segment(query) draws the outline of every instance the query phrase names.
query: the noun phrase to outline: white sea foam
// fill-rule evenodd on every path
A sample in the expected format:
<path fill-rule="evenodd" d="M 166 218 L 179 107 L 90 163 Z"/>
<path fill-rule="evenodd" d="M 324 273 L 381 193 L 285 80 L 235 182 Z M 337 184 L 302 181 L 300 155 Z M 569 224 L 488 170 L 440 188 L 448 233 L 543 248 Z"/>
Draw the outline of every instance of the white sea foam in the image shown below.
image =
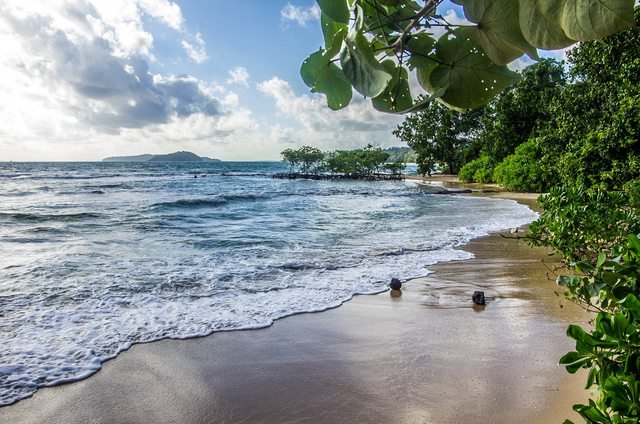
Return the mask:
<path fill-rule="evenodd" d="M 40 195 L 2 213 L 54 213 L 55 207 L 70 204 L 60 214 L 98 212 L 100 216 L 76 221 L 9 221 L 0 231 L 1 241 L 36 232 L 56 234 L 45 243 L 0 241 L 0 406 L 30 395 L 38 388 L 87 377 L 99 369 L 102 363 L 133 344 L 161 339 L 201 336 L 217 331 L 259 328 L 271 325 L 278 318 L 302 312 L 322 311 L 339 305 L 355 295 L 383 292 L 392 276 L 404 280 L 428 274 L 430 264 L 473 257 L 461 247 L 472 238 L 525 224 L 536 218 L 531 210 L 513 201 L 461 196 L 433 196 L 410 184 L 295 182 L 284 183 L 255 177 L 249 181 L 234 179 L 204 182 L 162 180 L 162 192 L 145 169 L 144 181 L 130 178 L 129 184 L 139 187 L 136 198 L 119 192 L 86 198 L 86 204 L 78 203 L 81 196 L 65 196 L 54 205 L 42 203 L 56 195 L 55 190 L 44 198 Z M 226 197 L 223 204 L 198 200 L 206 197 L 203 193 Z"/>

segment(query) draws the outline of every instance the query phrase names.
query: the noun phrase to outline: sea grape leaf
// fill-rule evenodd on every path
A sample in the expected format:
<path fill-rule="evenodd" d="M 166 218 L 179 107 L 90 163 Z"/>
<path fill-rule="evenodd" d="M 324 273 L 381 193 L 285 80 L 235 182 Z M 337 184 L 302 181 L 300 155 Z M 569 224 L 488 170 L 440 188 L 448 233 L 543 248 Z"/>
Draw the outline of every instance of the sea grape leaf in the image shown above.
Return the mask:
<path fill-rule="evenodd" d="M 564 10 L 565 0 L 519 0 L 519 21 L 522 32 L 528 43 L 536 47 L 550 50 L 563 48 L 572 45 L 576 41 L 567 37 L 560 24 Z"/>
<path fill-rule="evenodd" d="M 320 71 L 329 64 L 329 60 L 324 53 L 324 49 L 320 49 L 312 54 L 302 63 L 300 71 L 301 76 L 304 82 L 308 87 L 313 88 L 318 78 Z"/>
<path fill-rule="evenodd" d="M 386 60 L 383 65 L 387 72 L 392 75 L 392 79 L 382 93 L 378 96 L 372 99 L 372 104 L 376 109 L 384 112 L 401 113 L 413 107 L 413 100 L 408 79 L 408 72 L 406 68 L 397 66 L 395 62 L 391 60 Z"/>
<path fill-rule="evenodd" d="M 326 14 L 322 13 L 321 16 L 321 26 L 324 39 L 325 43 L 325 48 L 329 50 L 335 43 L 337 38 L 341 38 L 340 40 L 344 39 L 347 31 L 347 24 L 343 24 L 336 21 L 327 16 Z"/>
<path fill-rule="evenodd" d="M 345 34 L 347 30 L 346 26 L 338 30 L 332 41 L 332 45 L 327 46 L 326 50 L 321 48 L 309 56 L 302 64 L 300 72 L 304 82 L 308 86 L 312 88 L 314 87 L 321 71 L 325 68 L 329 66 L 332 58 L 338 54 L 341 48 Z"/>
<path fill-rule="evenodd" d="M 322 12 L 335 21 L 339 23 L 348 24 L 350 15 L 349 8 L 346 0 L 316 0 Z"/>
<path fill-rule="evenodd" d="M 435 62 L 429 57 L 435 45 L 436 41 L 432 36 L 426 33 L 419 33 L 412 36 L 406 44 L 405 49 L 412 54 L 407 63 L 411 69 L 418 68 L 424 68 Z"/>
<path fill-rule="evenodd" d="M 319 92 L 325 94 L 329 107 L 333 110 L 338 110 L 347 106 L 350 102 L 352 98 L 352 89 L 351 85 L 340 68 L 332 62 L 329 65 L 320 71 L 317 81 L 311 92 Z"/>
<path fill-rule="evenodd" d="M 573 40 L 585 41 L 595 39 L 600 39 L 606 36 L 631 27 L 634 25 L 634 0 L 565 0 L 561 21 L 561 25 L 566 35 Z"/>
<path fill-rule="evenodd" d="M 438 100 L 450 107 L 461 110 L 478 107 L 485 104 L 501 91 L 519 78 L 518 74 L 510 70 L 506 66 L 494 64 L 477 44 L 476 44 L 459 29 L 441 37 L 436 44 L 434 65 L 429 65 L 425 68 L 418 68 L 418 79 L 423 88 L 431 93 L 446 88 L 445 92 Z"/>
<path fill-rule="evenodd" d="M 331 109 L 336 110 L 346 107 L 350 102 L 352 97 L 352 91 L 351 84 L 346 78 L 342 70 L 331 61 L 332 57 L 338 53 L 342 42 L 342 36 L 338 35 L 333 41 L 334 45 L 328 50 L 320 49 L 311 55 L 303 62 L 300 72 L 302 78 L 305 84 L 310 87 L 312 92 L 319 92 L 325 94 L 328 104 Z M 337 32 L 346 32 L 346 27 Z"/>
<path fill-rule="evenodd" d="M 356 90 L 365 96 L 373 98 L 381 94 L 385 89 L 392 77 L 376 59 L 367 39 L 361 31 L 351 31 L 345 40 L 343 49 L 340 53 L 340 60 L 344 74 Z"/>
<path fill-rule="evenodd" d="M 633 26 L 634 22 L 633 14 L 634 0 L 519 0 L 520 11 L 519 15 L 520 25 L 525 38 L 531 45 L 545 49 L 558 49 L 566 47 L 578 41 L 584 41 L 598 39 Z"/>
<path fill-rule="evenodd" d="M 517 1 L 509 0 L 465 0 L 463 4 L 466 18 L 477 25 L 472 27 L 466 27 L 463 32 L 481 46 L 493 62 L 499 64 L 507 64 L 526 53 L 533 59 L 538 59 L 537 50 L 527 42 L 522 33 L 518 19 L 519 13 L 519 5 Z"/>

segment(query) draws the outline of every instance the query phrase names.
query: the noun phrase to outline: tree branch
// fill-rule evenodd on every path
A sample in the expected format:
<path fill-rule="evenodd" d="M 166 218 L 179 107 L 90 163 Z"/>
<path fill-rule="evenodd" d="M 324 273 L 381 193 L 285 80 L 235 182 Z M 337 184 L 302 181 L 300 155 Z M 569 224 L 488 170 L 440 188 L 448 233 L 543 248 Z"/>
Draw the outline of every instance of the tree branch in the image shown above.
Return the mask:
<path fill-rule="evenodd" d="M 418 12 L 412 21 L 404 28 L 400 34 L 399 38 L 391 45 L 392 49 L 397 53 L 402 52 L 403 48 L 404 38 L 412 29 L 418 25 L 424 16 L 432 12 L 441 0 L 428 0 L 422 8 Z"/>

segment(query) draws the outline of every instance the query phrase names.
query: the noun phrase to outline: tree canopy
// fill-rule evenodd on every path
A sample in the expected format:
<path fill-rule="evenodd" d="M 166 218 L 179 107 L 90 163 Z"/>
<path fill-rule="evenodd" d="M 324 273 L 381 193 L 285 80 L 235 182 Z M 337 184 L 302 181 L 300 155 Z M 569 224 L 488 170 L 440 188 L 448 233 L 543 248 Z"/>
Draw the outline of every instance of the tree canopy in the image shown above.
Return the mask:
<path fill-rule="evenodd" d="M 446 165 L 446 173 L 457 173 L 463 163 L 466 149 L 470 147 L 474 139 L 481 129 L 481 119 L 484 109 L 473 109 L 464 114 L 447 108 L 439 103 L 431 102 L 422 111 L 409 114 L 393 133 L 395 135 L 415 150 L 420 173 L 430 174 L 433 167 L 438 163 Z"/>
<path fill-rule="evenodd" d="M 463 7 L 467 22 L 461 25 L 453 24 L 437 13 L 437 7 L 443 0 L 316 0 L 320 7 L 324 46 L 307 58 L 301 68 L 302 78 L 312 91 L 325 94 L 330 109 L 341 109 L 351 102 L 352 89 L 371 99 L 374 107 L 384 112 L 403 113 L 423 108 L 434 99 L 450 107 L 462 110 L 482 106 L 518 79 L 518 75 L 505 65 L 524 55 L 538 60 L 537 49 L 560 49 L 581 41 L 600 39 L 633 26 L 633 0 L 452 0 Z M 428 94 L 415 101 L 410 89 L 409 72 L 414 72 L 421 86 Z M 437 38 L 435 28 L 444 28 L 445 34 Z"/>
<path fill-rule="evenodd" d="M 370 144 L 364 148 L 348 150 L 338 150 L 326 153 L 317 148 L 310 146 L 303 146 L 297 149 L 286 149 L 280 153 L 284 162 L 289 164 L 292 171 L 296 170 L 303 174 L 323 173 L 340 174 L 348 176 L 358 176 L 367 177 L 383 171 L 388 171 L 394 174 L 399 174 L 404 167 L 404 163 L 398 160 L 389 162 L 390 153 Z"/>

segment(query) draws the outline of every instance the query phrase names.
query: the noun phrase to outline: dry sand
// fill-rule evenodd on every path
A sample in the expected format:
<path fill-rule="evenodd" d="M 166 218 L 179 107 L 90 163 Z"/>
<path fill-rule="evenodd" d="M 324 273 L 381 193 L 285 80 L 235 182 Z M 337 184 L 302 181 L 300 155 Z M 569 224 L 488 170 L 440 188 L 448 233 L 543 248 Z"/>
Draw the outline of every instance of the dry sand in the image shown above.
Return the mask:
<path fill-rule="evenodd" d="M 584 376 L 569 376 L 557 363 L 559 357 L 574 346 L 563 334 L 569 322 L 585 322 L 588 316 L 556 296 L 554 282 L 544 279 L 553 261 L 542 262 L 547 252 L 493 235 L 472 241 L 465 249 L 477 254 L 475 259 L 433 266 L 434 275 L 405 283 L 401 297 L 392 297 L 389 292 L 374 296 L 360 296 L 341 307 L 324 313 L 298 315 L 279 320 L 269 329 L 220 333 L 199 339 L 162 341 L 136 346 L 105 364 L 99 373 L 84 381 L 41 390 L 32 397 L 0 410 L 0 423 L 427 423 L 560 423 L 572 415 L 571 404 L 585 401 L 588 394 L 580 389 Z M 485 309 L 473 309 L 470 298 L 474 290 L 484 290 L 489 301 Z"/>

